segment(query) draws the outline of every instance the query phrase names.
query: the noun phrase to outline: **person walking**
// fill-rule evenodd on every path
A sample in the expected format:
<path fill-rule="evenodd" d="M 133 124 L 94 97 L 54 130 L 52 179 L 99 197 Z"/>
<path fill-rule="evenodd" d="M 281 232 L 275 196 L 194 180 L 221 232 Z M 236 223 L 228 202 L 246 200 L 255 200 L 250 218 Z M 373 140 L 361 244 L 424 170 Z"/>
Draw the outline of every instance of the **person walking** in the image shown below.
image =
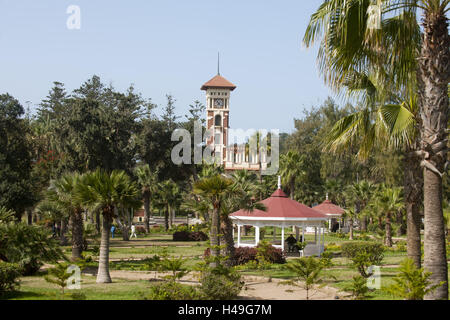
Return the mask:
<path fill-rule="evenodd" d="M 137 237 L 136 233 L 136 229 L 135 225 L 132 225 L 131 228 L 131 233 L 130 240 L 133 236 L 134 235 L 136 239 Z"/>
<path fill-rule="evenodd" d="M 114 233 L 116 229 L 117 228 L 113 225 L 112 224 L 111 231 L 112 238 L 114 238 Z"/>

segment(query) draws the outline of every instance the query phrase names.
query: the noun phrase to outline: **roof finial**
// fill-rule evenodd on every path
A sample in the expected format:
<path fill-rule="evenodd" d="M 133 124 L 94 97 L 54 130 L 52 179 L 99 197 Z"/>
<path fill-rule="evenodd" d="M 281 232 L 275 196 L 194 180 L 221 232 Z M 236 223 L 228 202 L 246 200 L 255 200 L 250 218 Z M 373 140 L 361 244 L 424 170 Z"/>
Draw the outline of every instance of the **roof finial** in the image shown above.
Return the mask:
<path fill-rule="evenodd" d="M 218 52 L 218 61 L 217 70 L 217 74 L 220 75 L 220 52 Z"/>
<path fill-rule="evenodd" d="M 327 191 L 326 196 L 326 200 L 329 200 L 328 193 Z"/>
<path fill-rule="evenodd" d="M 278 189 L 281 189 L 281 176 L 278 176 Z"/>

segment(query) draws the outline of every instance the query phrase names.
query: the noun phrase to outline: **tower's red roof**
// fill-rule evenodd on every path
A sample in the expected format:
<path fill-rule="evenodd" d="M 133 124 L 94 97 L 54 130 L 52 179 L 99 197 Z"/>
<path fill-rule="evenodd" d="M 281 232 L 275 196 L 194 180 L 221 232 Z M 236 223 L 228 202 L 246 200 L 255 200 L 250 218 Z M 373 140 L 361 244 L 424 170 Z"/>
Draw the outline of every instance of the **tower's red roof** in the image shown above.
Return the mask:
<path fill-rule="evenodd" d="M 311 208 L 296 201 L 292 200 L 280 189 L 278 189 L 268 198 L 260 202 L 265 205 L 268 211 L 254 210 L 250 212 L 245 210 L 240 210 L 232 214 L 229 216 L 242 217 L 278 218 L 327 218 L 327 216 Z"/>
<path fill-rule="evenodd" d="M 329 200 L 325 200 L 323 203 L 312 208 L 315 210 L 320 212 L 324 214 L 328 214 L 341 215 L 345 213 L 345 210 L 338 206 L 334 204 Z"/>
<path fill-rule="evenodd" d="M 210 88 L 224 88 L 229 89 L 232 91 L 237 88 L 236 87 L 236 86 L 223 77 L 219 75 L 216 75 L 216 76 L 204 84 L 201 88 L 201 90 L 206 90 Z"/>

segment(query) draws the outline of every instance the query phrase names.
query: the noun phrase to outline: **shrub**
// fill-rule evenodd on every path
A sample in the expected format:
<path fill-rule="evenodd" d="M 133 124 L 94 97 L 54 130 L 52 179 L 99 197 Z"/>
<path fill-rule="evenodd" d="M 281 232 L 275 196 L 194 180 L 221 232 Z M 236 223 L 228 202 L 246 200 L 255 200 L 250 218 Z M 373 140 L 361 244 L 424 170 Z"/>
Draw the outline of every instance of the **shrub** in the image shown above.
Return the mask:
<path fill-rule="evenodd" d="M 6 262 L 17 263 L 23 275 L 34 275 L 45 262 L 54 262 L 64 257 L 63 253 L 57 241 L 51 238 L 51 235 L 43 227 L 35 226 L 30 226 L 23 223 L 17 223 L 19 224 L 0 225 L 0 259 Z"/>
<path fill-rule="evenodd" d="M 173 233 L 173 241 L 206 241 L 209 237 L 204 233 L 200 231 L 200 232 L 179 231 L 178 231 L 177 231 Z"/>
<path fill-rule="evenodd" d="M 364 278 L 370 278 L 371 274 L 367 272 L 369 267 L 375 265 L 379 265 L 382 261 L 384 257 L 384 246 L 378 243 L 362 242 L 349 242 L 341 245 L 344 256 L 352 260 L 353 264 Z"/>
<path fill-rule="evenodd" d="M 429 279 L 431 272 L 425 272 L 423 268 L 418 269 L 415 265 L 413 259 L 404 259 L 400 265 L 399 274 L 392 279 L 396 283 L 384 289 L 393 296 L 400 297 L 407 300 L 422 300 L 426 294 L 434 290 L 446 282 L 431 286 L 431 282 Z"/>
<path fill-rule="evenodd" d="M 256 257 L 258 252 L 256 248 L 246 247 L 235 248 L 235 265 L 242 265 L 247 263 L 251 261 L 256 261 Z"/>
<path fill-rule="evenodd" d="M 136 229 L 136 233 L 139 234 L 144 234 L 146 233 L 145 228 L 146 227 L 141 226 L 137 226 Z"/>
<path fill-rule="evenodd" d="M 269 243 L 265 241 L 261 241 L 258 245 L 256 249 L 257 251 L 257 256 L 259 256 L 264 260 L 270 263 L 282 264 L 286 263 L 286 258 L 283 251 L 274 247 Z"/>
<path fill-rule="evenodd" d="M 354 276 L 352 282 L 349 286 L 345 287 L 344 290 L 349 291 L 351 292 L 351 296 L 352 296 L 354 300 L 363 300 L 368 297 L 369 288 L 367 286 L 367 281 L 364 277 L 360 276 Z"/>
<path fill-rule="evenodd" d="M 188 285 L 183 285 L 179 283 L 173 281 L 169 281 L 154 285 L 150 289 L 150 293 L 146 296 L 144 296 L 143 300 L 200 300 L 202 297 L 196 288 Z"/>
<path fill-rule="evenodd" d="M 220 264 L 217 267 L 213 268 L 206 266 L 201 273 L 200 281 L 201 285 L 199 289 L 204 298 L 210 300 L 231 300 L 236 299 L 241 290 L 244 285 L 244 281 L 241 281 L 241 276 L 234 268 L 226 267 Z"/>
<path fill-rule="evenodd" d="M 55 264 L 57 265 L 55 267 L 48 270 L 48 274 L 44 277 L 47 282 L 55 284 L 60 287 L 62 295 L 64 295 L 64 291 L 66 286 L 67 286 L 67 281 L 71 276 L 71 274 L 67 272 L 67 270 L 69 266 L 67 263 L 63 263 L 59 264 Z"/>
<path fill-rule="evenodd" d="M 0 261 L 0 296 L 4 294 L 5 292 L 14 290 L 19 284 L 18 280 L 16 280 L 20 277 L 20 273 L 19 268 L 17 264 L 8 263 Z"/>

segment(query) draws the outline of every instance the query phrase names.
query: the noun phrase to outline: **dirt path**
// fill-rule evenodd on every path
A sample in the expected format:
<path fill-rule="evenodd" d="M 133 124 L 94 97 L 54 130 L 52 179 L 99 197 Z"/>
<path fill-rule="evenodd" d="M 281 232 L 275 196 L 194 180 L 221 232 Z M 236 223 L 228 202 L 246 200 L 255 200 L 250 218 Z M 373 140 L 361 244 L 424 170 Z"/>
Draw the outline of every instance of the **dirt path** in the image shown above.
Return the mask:
<path fill-rule="evenodd" d="M 286 285 L 282 285 L 278 284 L 283 280 L 273 278 L 271 282 L 268 282 L 268 278 L 253 276 L 243 276 L 245 285 L 239 296 L 242 299 L 267 300 L 306 300 L 306 291 L 302 288 Z M 150 280 L 155 278 L 155 272 L 138 271 L 112 270 L 110 272 L 112 278 L 120 279 L 139 280 Z M 334 288 L 327 287 L 313 289 L 309 293 L 311 300 L 333 300 L 337 297 L 340 299 L 344 299 L 346 294 Z M 189 274 L 181 279 L 181 283 L 185 284 L 194 285 L 198 285 L 198 280 L 195 274 Z M 160 278 L 169 273 L 157 273 L 157 278 Z"/>

